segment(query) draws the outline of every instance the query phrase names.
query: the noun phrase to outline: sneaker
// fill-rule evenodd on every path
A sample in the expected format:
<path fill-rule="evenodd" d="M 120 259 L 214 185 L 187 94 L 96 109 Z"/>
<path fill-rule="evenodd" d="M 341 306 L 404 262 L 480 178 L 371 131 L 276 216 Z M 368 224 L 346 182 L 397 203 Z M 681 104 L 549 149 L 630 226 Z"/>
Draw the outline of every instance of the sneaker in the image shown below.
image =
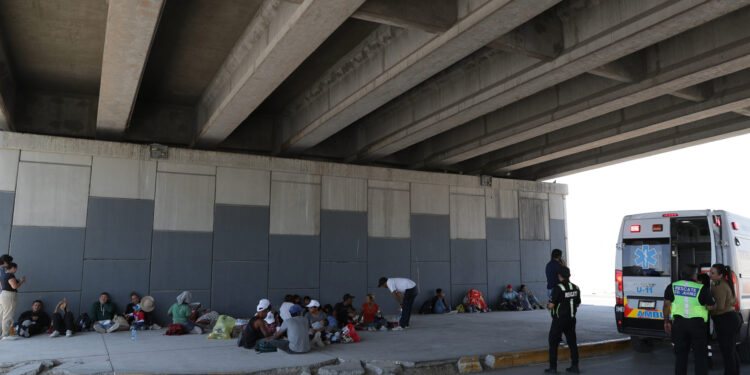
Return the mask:
<path fill-rule="evenodd" d="M 568 368 L 566 368 L 566 372 L 573 373 L 580 373 L 578 366 L 572 366 Z"/>
<path fill-rule="evenodd" d="M 28 338 L 30 337 L 30 333 L 27 328 L 26 330 L 23 330 L 21 336 L 26 337 L 24 338 Z"/>
<path fill-rule="evenodd" d="M 544 373 L 553 374 L 557 374 L 557 370 L 552 368 L 548 368 L 544 370 Z"/>
<path fill-rule="evenodd" d="M 375 327 L 368 327 L 368 329 L 366 330 L 371 331 L 376 331 Z"/>
<path fill-rule="evenodd" d="M 49 336 L 50 338 L 54 338 L 59 336 L 61 334 L 56 330 L 54 330 Z"/>
<path fill-rule="evenodd" d="M 97 324 L 94 325 L 94 330 L 99 333 L 103 333 L 102 334 L 107 332 L 101 325 Z"/>
<path fill-rule="evenodd" d="M 19 338 L 16 336 L 4 336 L 2 339 L 2 341 L 11 341 L 16 340 Z"/>
<path fill-rule="evenodd" d="M 386 326 L 384 324 L 382 327 L 381 325 L 380 331 L 386 331 L 388 330 Z"/>
<path fill-rule="evenodd" d="M 392 331 L 400 331 L 404 330 L 404 328 L 400 326 L 395 326 L 397 327 L 392 328 Z"/>
<path fill-rule="evenodd" d="M 150 327 L 151 330 L 157 330 L 162 329 L 160 328 L 162 327 L 157 324 L 152 324 Z"/>
<path fill-rule="evenodd" d="M 203 333 L 201 327 L 200 327 L 196 325 L 196 327 L 195 325 L 191 331 L 191 333 L 196 334 L 201 334 Z"/>
<path fill-rule="evenodd" d="M 115 322 L 116 323 L 113 323 L 111 327 L 106 330 L 107 333 L 111 333 L 117 331 L 120 327 L 119 323 Z"/>
<path fill-rule="evenodd" d="M 73 336 L 73 332 L 70 330 L 66 330 L 66 332 L 65 336 L 67 337 L 71 337 Z M 55 332 L 57 332 L 56 330 Z"/>

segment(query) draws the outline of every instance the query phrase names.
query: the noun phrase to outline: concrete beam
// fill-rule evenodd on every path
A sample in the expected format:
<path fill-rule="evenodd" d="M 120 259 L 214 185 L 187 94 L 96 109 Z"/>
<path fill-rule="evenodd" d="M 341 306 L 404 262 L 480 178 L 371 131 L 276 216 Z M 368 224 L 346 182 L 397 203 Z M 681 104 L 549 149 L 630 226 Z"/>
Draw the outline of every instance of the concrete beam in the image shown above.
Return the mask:
<path fill-rule="evenodd" d="M 635 82 L 644 78 L 646 70 L 645 62 L 647 58 L 641 53 L 637 52 L 633 54 L 591 70 L 588 73 L 601 77 L 624 83 L 630 83 Z"/>
<path fill-rule="evenodd" d="M 668 40 L 654 48 L 656 56 L 649 58 L 664 63 L 665 67 L 655 66 L 645 79 L 628 85 L 618 85 L 589 92 L 578 100 L 560 105 L 560 98 L 554 98 L 558 104 L 550 109 L 534 112 L 529 116 L 515 120 L 512 114 L 520 112 L 519 108 L 533 100 L 532 96 L 526 103 L 519 102 L 484 117 L 485 126 L 468 129 L 472 134 L 459 137 L 451 131 L 425 142 L 441 146 L 424 145 L 424 149 L 434 149 L 433 154 L 425 158 L 423 164 L 429 167 L 440 167 L 454 164 L 557 130 L 642 102 L 678 91 L 692 92 L 696 100 L 699 92 L 706 92 L 711 85 L 701 85 L 696 89 L 690 88 L 710 78 L 726 75 L 750 67 L 750 30 L 740 33 L 730 33 L 734 37 L 715 40 L 702 39 L 706 33 L 723 33 L 744 22 L 750 22 L 750 8 L 731 15 Z M 591 90 L 584 85 L 580 85 L 582 90 Z M 694 54 L 684 54 L 687 49 Z M 461 127 L 454 132 L 461 132 Z M 503 113 L 511 114 L 504 117 Z"/>
<path fill-rule="evenodd" d="M 164 0 L 109 0 L 105 38 L 96 125 L 97 135 L 108 138 L 120 138 L 128 126 L 149 52 L 163 8 Z"/>
<path fill-rule="evenodd" d="M 750 105 L 750 83 L 718 94 L 701 103 L 681 102 L 665 108 L 666 100 L 657 100 L 640 104 L 638 109 L 632 108 L 633 115 L 627 115 L 621 112 L 615 113 L 620 120 L 613 123 L 610 118 L 599 118 L 542 136 L 528 142 L 534 149 L 521 150 L 521 143 L 488 155 L 496 158 L 503 154 L 513 156 L 500 158 L 485 163 L 474 171 L 499 175 L 573 155 L 586 151 L 628 140 L 726 113 L 737 111 Z M 645 111 L 650 111 L 645 115 L 639 115 Z"/>
<path fill-rule="evenodd" d="M 594 169 L 627 161 L 637 159 L 736 136 L 750 133 L 750 119 L 731 113 L 674 128 L 667 129 L 656 133 L 632 139 L 561 159 L 548 163 L 508 173 L 505 177 L 533 180 L 545 180 Z"/>
<path fill-rule="evenodd" d="M 750 107 L 747 107 L 742 109 L 736 110 L 735 109 L 735 113 L 750 117 Z"/>
<path fill-rule="evenodd" d="M 713 93 L 713 88 L 710 82 L 703 83 L 681 89 L 670 93 L 670 95 L 686 100 L 694 102 L 701 102 L 708 99 Z"/>
<path fill-rule="evenodd" d="M 489 1 L 473 10 L 448 30 L 438 35 L 383 27 L 377 30 L 354 50 L 337 63 L 315 84 L 289 105 L 281 119 L 281 134 L 280 149 L 285 152 L 300 152 L 316 145 L 370 112 L 487 44 L 491 41 L 517 27 L 555 4 L 561 0 L 540 0 L 531 2 L 518 0 Z"/>
<path fill-rule="evenodd" d="M 352 18 L 409 29 L 415 29 L 433 33 L 439 33 L 444 32 L 454 25 L 458 16 L 458 6 L 456 0 L 403 0 L 399 1 L 385 0 L 367 0 L 352 16 Z"/>
<path fill-rule="evenodd" d="M 511 58 L 502 61 L 486 58 L 457 64 L 448 72 L 425 83 L 400 99 L 378 109 L 361 122 L 339 136 L 355 139 L 346 156 L 348 161 L 360 161 L 378 159 L 472 120 L 480 116 L 576 76 L 611 62 L 658 42 L 748 5 L 750 1 L 653 1 L 636 3 L 621 0 L 595 3 L 591 8 L 568 8 L 570 15 L 563 19 L 565 48 L 559 56 L 548 62 L 521 64 Z M 477 83 L 466 76 L 473 71 L 483 73 Z M 419 106 L 420 112 L 412 111 Z M 492 72 L 503 72 L 493 76 Z"/>
<path fill-rule="evenodd" d="M 558 56 L 563 48 L 563 30 L 561 20 L 557 17 L 553 11 L 547 11 L 488 44 L 487 47 L 518 54 L 542 60 L 549 60 Z"/>
<path fill-rule="evenodd" d="M 14 121 L 14 114 L 16 95 L 16 86 L 10 62 L 4 42 L 4 36 L 0 29 L 0 130 L 15 130 Z"/>
<path fill-rule="evenodd" d="M 365 0 L 306 0 L 299 4 L 278 0 L 265 0 L 232 50 L 217 74 L 204 93 L 198 105 L 198 131 L 195 144 L 205 147 L 216 146 L 230 135 L 264 100 L 362 4 Z"/>

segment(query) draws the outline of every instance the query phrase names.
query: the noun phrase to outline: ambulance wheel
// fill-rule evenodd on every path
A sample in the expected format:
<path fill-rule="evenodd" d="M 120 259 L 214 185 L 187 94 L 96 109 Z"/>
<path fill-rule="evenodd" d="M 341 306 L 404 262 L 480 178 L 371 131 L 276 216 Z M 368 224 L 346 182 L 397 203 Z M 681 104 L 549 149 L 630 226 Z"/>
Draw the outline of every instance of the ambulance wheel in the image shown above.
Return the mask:
<path fill-rule="evenodd" d="M 643 353 L 650 353 L 653 348 L 653 344 L 651 340 L 647 338 L 638 336 L 631 336 L 631 344 L 633 348 L 636 352 Z"/>

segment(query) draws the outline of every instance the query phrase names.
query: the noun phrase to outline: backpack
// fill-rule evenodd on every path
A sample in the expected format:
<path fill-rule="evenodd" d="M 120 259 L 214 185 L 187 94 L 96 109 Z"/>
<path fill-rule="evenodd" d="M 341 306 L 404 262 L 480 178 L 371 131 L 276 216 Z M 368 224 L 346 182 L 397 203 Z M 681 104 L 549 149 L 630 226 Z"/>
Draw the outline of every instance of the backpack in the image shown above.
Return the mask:
<path fill-rule="evenodd" d="M 419 310 L 420 315 L 421 314 L 429 314 L 433 313 L 433 303 L 432 299 L 429 299 L 424 302 L 421 306 Z"/>
<path fill-rule="evenodd" d="M 169 324 L 167 330 L 164 334 L 165 335 L 181 335 L 185 334 L 184 328 L 182 324 L 176 323 L 171 323 L 173 324 Z"/>
<path fill-rule="evenodd" d="M 259 353 L 272 352 L 276 352 L 277 348 L 271 344 L 271 343 L 264 340 L 260 340 L 255 346 L 255 351 Z"/>
<path fill-rule="evenodd" d="M 92 323 L 91 319 L 88 314 L 84 312 L 80 314 L 74 325 L 74 330 L 77 332 L 86 332 L 91 330 L 92 328 Z"/>

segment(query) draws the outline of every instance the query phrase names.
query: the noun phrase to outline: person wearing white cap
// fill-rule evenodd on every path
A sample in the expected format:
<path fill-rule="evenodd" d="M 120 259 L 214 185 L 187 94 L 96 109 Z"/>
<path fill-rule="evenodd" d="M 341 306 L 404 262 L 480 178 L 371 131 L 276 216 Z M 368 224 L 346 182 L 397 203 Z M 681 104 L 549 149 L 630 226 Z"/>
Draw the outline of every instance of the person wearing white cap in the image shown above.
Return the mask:
<path fill-rule="evenodd" d="M 310 331 L 311 335 L 315 335 L 318 332 L 323 332 L 325 329 L 325 325 L 327 321 L 327 314 L 321 310 L 319 301 L 315 300 L 311 300 L 309 304 L 306 306 L 309 310 L 305 315 L 309 322 L 310 326 Z"/>
<path fill-rule="evenodd" d="M 238 340 L 238 346 L 241 346 L 247 349 L 251 349 L 255 348 L 258 341 L 273 334 L 273 331 L 269 329 L 265 319 L 270 311 L 271 305 L 269 299 L 261 299 L 256 308 L 256 314 L 248 323 L 243 330 Z"/>

